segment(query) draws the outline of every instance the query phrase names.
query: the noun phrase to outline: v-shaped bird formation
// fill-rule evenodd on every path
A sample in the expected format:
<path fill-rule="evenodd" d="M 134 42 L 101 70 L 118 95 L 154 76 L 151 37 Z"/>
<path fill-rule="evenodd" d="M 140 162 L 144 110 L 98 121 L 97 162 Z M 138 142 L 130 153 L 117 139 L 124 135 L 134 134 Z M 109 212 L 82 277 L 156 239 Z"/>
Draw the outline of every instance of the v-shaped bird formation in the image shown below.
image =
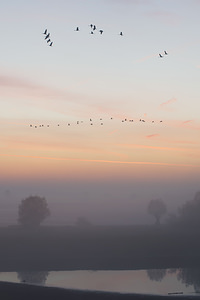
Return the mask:
<path fill-rule="evenodd" d="M 100 28 L 98 29 L 96 25 L 92 24 L 90 24 L 89 27 L 90 27 L 90 31 L 89 34 L 93 35 L 97 33 L 101 35 L 103 35 L 104 31 L 102 28 Z M 45 36 L 45 40 L 50 47 L 54 46 L 53 45 L 53 42 L 50 37 L 50 34 L 46 28 L 43 33 Z M 162 53 L 159 53 L 159 58 L 163 58 L 164 56 L 168 55 L 168 52 L 166 50 Z M 75 32 L 79 32 L 81 31 L 79 26 L 77 26 L 74 30 Z M 117 34 L 122 37 L 123 35 L 124 37 L 124 35 L 123 31 L 121 31 Z"/>

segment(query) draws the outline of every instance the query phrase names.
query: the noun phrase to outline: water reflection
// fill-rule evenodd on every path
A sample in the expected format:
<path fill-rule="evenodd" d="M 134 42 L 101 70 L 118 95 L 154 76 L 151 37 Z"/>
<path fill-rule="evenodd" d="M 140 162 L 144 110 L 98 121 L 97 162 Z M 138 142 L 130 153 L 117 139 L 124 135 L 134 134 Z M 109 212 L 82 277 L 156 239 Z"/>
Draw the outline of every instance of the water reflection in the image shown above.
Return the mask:
<path fill-rule="evenodd" d="M 153 281 L 157 281 L 161 282 L 167 274 L 176 274 L 177 280 L 182 282 L 186 287 L 191 286 L 193 286 L 194 290 L 196 293 L 200 293 L 200 269 L 198 268 L 186 268 L 182 269 L 181 268 L 177 269 L 153 269 L 147 270 L 147 274 L 149 279 Z"/>
<path fill-rule="evenodd" d="M 158 281 L 161 282 L 166 275 L 167 271 L 166 269 L 149 269 L 151 270 L 147 270 L 147 274 L 150 280 L 154 281 Z"/>
<path fill-rule="evenodd" d="M 47 278 L 49 274 L 49 272 L 45 271 L 29 271 L 27 272 L 17 272 L 17 276 L 20 282 L 35 284 L 44 285 L 46 282 Z"/>
<path fill-rule="evenodd" d="M 200 293 L 200 269 L 198 268 L 190 268 L 186 269 L 179 269 L 178 272 L 177 276 L 178 280 L 179 280 L 187 286 L 193 285 L 191 286 L 193 286 L 196 293 Z"/>
<path fill-rule="evenodd" d="M 127 293 L 157 294 L 161 295 L 174 294 L 180 294 L 189 295 L 200 292 L 200 269 L 196 268 L 191 269 L 158 269 L 144 270 L 104 271 L 89 271 L 84 270 L 70 271 L 43 271 L 35 272 L 37 271 L 23 272 L 14 272 L 0 273 L 0 281 L 21 282 L 40 285 L 53 286 L 64 288 L 69 288 L 85 290 L 94 290 Z"/>

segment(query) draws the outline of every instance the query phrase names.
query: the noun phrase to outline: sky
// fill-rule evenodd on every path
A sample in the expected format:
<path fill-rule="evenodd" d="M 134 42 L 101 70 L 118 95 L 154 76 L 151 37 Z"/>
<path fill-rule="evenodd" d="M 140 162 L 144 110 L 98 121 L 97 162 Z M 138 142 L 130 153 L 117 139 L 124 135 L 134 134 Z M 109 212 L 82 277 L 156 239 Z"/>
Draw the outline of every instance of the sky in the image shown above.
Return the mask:
<path fill-rule="evenodd" d="M 199 0 L 66 0 L 14 1 L 7 0 L 0 4 L 1 27 L 0 92 L 0 224 L 17 220 L 17 208 L 22 198 L 32 195 L 46 196 L 52 213 L 49 219 L 52 223 L 72 224 L 80 215 L 100 224 L 125 224 L 154 221 L 147 213 L 146 207 L 151 199 L 162 198 L 168 208 L 169 213 L 176 210 L 187 200 L 191 200 L 200 188 L 200 92 L 199 85 L 200 73 Z M 45 38 L 45 28 L 50 35 L 52 48 Z M 96 25 L 92 35 L 90 24 Z"/>

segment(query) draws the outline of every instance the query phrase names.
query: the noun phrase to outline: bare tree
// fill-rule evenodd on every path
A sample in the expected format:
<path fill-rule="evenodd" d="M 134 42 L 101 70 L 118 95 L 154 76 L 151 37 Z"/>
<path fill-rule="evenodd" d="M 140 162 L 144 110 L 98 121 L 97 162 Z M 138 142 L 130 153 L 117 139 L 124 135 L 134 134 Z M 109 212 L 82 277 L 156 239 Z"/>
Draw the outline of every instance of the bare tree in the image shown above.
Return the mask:
<path fill-rule="evenodd" d="M 34 227 L 39 226 L 44 219 L 50 215 L 50 211 L 49 211 L 46 199 L 38 196 L 31 196 L 27 198 L 22 200 L 20 206 L 19 204 L 18 212 L 18 216 L 19 216 L 18 220 L 21 225 L 29 227 Z"/>
<path fill-rule="evenodd" d="M 154 216 L 156 220 L 156 224 L 158 225 L 160 224 L 160 220 L 163 215 L 166 214 L 167 209 L 165 204 L 162 199 L 154 199 L 150 201 L 148 205 L 148 213 Z"/>

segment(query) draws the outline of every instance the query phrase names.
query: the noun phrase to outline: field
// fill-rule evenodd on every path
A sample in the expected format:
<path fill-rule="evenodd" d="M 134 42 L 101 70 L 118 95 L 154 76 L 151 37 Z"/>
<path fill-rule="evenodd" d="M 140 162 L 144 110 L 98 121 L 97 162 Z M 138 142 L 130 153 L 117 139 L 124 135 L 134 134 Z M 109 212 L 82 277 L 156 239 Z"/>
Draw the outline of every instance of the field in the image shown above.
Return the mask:
<path fill-rule="evenodd" d="M 200 266 L 200 248 L 199 233 L 180 230 L 163 226 L 158 227 L 154 226 L 134 226 L 112 227 L 102 227 L 90 226 L 85 228 L 69 227 L 43 227 L 33 230 L 24 229 L 13 225 L 12 227 L 0 228 L 0 239 L 1 243 L 0 252 L 0 271 L 59 270 L 125 270 L 163 268 L 195 267 Z"/>

